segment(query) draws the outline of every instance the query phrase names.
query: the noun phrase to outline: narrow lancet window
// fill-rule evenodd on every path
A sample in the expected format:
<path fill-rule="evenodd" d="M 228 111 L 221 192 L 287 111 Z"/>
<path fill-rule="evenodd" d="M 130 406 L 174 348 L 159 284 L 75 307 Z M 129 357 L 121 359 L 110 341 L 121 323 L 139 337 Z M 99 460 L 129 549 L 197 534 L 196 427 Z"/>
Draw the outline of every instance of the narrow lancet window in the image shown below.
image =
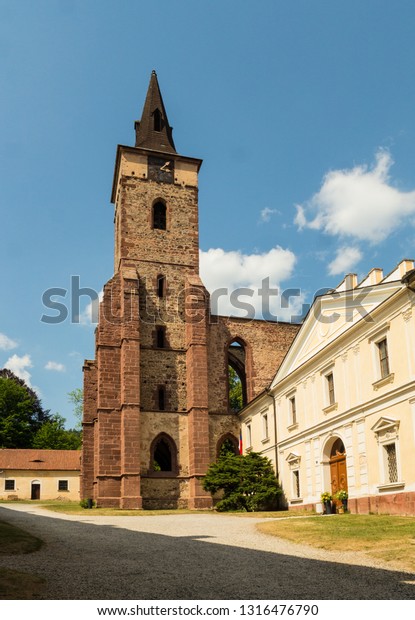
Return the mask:
<path fill-rule="evenodd" d="M 165 276 L 161 275 L 157 275 L 157 296 L 160 298 L 164 298 L 165 296 L 166 280 Z"/>

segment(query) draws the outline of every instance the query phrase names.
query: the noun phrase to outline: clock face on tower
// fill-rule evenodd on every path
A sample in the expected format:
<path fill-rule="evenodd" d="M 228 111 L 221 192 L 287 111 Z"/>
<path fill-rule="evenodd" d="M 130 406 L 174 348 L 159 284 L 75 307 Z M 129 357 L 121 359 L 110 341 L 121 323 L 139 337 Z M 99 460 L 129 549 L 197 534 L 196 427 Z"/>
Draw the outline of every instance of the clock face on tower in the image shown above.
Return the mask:
<path fill-rule="evenodd" d="M 156 157 L 148 156 L 148 180 L 164 183 L 174 183 L 174 160 L 172 157 L 171 159 Z"/>

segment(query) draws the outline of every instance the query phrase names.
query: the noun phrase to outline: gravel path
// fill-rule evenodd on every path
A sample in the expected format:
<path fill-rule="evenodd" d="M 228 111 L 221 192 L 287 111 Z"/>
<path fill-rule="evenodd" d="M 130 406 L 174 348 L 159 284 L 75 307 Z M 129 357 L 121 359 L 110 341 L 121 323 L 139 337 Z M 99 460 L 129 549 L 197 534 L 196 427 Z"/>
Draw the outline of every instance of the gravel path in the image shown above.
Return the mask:
<path fill-rule="evenodd" d="M 261 519 L 210 514 L 112 517 L 94 517 L 92 511 L 85 516 L 62 515 L 45 510 L 36 505 L 0 505 L 0 519 L 14 524 L 43 539 L 46 543 L 39 552 L 26 555 L 0 556 L 0 567 L 34 573 L 46 579 L 47 584 L 39 599 L 136 600 L 264 600 L 415 599 L 415 574 L 394 570 L 361 554 L 322 551 L 284 541 L 258 532 L 255 526 Z"/>

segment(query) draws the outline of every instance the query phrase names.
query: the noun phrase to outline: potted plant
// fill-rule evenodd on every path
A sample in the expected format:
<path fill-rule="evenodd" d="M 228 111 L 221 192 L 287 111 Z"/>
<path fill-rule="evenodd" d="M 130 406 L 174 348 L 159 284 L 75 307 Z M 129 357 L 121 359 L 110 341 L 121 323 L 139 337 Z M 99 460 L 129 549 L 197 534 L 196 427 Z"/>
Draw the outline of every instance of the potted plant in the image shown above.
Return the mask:
<path fill-rule="evenodd" d="M 344 510 L 346 513 L 348 506 L 348 493 L 347 491 L 342 489 L 336 493 L 336 499 L 340 501 L 341 501 Z"/>
<path fill-rule="evenodd" d="M 323 492 L 321 495 L 321 500 L 324 505 L 325 509 L 325 514 L 332 514 L 332 507 L 331 503 L 332 499 L 332 495 L 328 492 Z"/>

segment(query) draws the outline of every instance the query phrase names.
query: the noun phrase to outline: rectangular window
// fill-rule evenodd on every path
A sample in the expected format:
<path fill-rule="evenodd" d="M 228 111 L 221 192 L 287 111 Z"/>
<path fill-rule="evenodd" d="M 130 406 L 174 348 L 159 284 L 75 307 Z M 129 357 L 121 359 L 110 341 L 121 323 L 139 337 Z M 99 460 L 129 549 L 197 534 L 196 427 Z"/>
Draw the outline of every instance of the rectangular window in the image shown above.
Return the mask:
<path fill-rule="evenodd" d="M 263 433 L 263 438 L 264 440 L 269 438 L 268 418 L 268 416 L 266 413 L 262 415 Z"/>
<path fill-rule="evenodd" d="M 329 406 L 334 405 L 336 401 L 335 401 L 334 380 L 333 373 L 329 373 L 326 377 L 327 387 L 328 400 L 328 404 Z"/>
<path fill-rule="evenodd" d="M 157 296 L 162 299 L 165 295 L 165 285 L 166 281 L 165 276 L 161 275 L 157 275 Z"/>
<path fill-rule="evenodd" d="M 385 378 L 390 374 L 389 361 L 387 342 L 386 337 L 384 339 L 377 343 L 378 353 L 379 353 L 380 373 L 381 378 Z"/>
<path fill-rule="evenodd" d="M 391 443 L 393 444 L 388 444 L 384 446 L 386 454 L 386 461 L 387 469 L 386 473 L 387 477 L 387 483 L 393 483 L 398 482 L 398 471 L 397 464 L 396 447 L 395 443 Z"/>
<path fill-rule="evenodd" d="M 5 491 L 15 491 L 15 480 L 10 479 L 6 479 L 5 482 Z"/>
<path fill-rule="evenodd" d="M 290 416 L 289 421 L 290 425 L 294 425 L 297 423 L 296 402 L 295 396 L 294 396 L 289 399 Z"/>
<path fill-rule="evenodd" d="M 251 426 L 251 424 L 247 424 L 246 427 L 247 449 L 248 447 L 249 449 L 252 445 Z"/>
<path fill-rule="evenodd" d="M 59 480 L 58 483 L 58 491 L 62 491 L 62 492 L 70 490 L 69 489 L 68 480 Z"/>
<path fill-rule="evenodd" d="M 165 337 L 165 327 L 159 326 L 157 327 L 156 328 L 156 347 L 159 348 L 165 348 L 166 344 Z"/>
<path fill-rule="evenodd" d="M 292 472 L 293 476 L 293 493 L 295 498 L 299 498 L 301 497 L 300 490 L 300 474 L 299 470 L 295 470 Z"/>
<path fill-rule="evenodd" d="M 160 411 L 164 411 L 166 406 L 166 396 L 165 387 L 163 386 L 159 386 L 158 389 L 158 408 Z"/>

